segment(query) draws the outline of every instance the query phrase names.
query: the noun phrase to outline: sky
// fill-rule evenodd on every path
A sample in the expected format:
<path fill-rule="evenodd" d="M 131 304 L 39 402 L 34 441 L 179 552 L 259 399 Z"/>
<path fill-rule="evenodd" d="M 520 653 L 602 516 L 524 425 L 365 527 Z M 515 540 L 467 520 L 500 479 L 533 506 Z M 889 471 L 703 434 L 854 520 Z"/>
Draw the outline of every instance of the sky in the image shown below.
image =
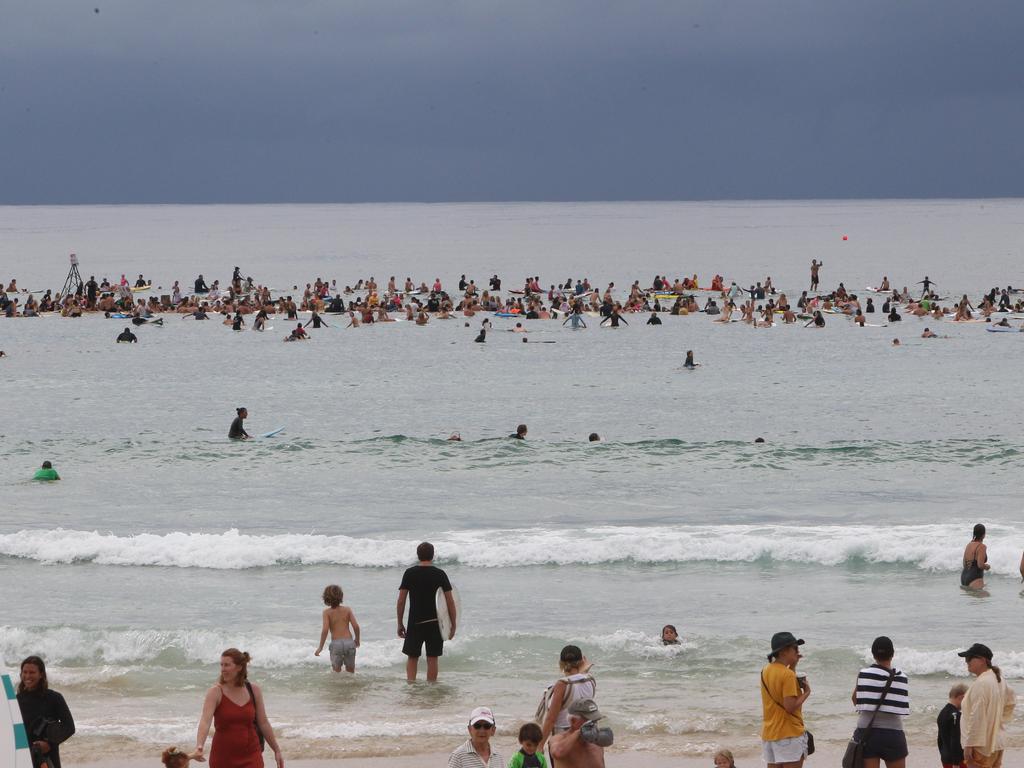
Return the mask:
<path fill-rule="evenodd" d="M 0 0 L 0 204 L 645 200 L 1010 197 L 1024 195 L 1024 3 L 1013 1 L 835 0 L 518 0 L 512 3 L 483 0 Z"/>

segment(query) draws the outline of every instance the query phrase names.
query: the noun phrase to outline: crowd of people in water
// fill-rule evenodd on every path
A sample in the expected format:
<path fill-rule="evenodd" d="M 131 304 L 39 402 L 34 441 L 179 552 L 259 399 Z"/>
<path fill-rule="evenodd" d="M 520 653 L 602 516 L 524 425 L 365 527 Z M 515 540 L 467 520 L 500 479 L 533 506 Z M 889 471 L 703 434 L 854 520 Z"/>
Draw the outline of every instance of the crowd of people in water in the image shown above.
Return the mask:
<path fill-rule="evenodd" d="M 482 285 L 462 274 L 453 289 L 438 277 L 429 283 L 391 277 L 382 285 L 373 276 L 342 287 L 336 281 L 319 278 L 300 287 L 278 291 L 244 276 L 237 266 L 230 280 L 208 283 L 201 273 L 187 288 L 175 280 L 169 289 L 157 287 L 141 273 L 133 284 L 123 273 L 116 283 L 91 277 L 63 295 L 52 290 L 25 292 L 13 278 L 0 296 L 0 314 L 7 317 L 36 317 L 53 313 L 72 318 L 93 312 L 139 325 L 162 321 L 162 315 L 171 314 L 194 320 L 218 319 L 235 330 L 265 331 L 272 317 L 296 323 L 285 340 L 308 340 L 307 328 L 328 325 L 325 314 L 337 317 L 331 321 L 349 327 L 402 320 L 425 326 L 428 322 L 487 313 L 526 320 L 562 319 L 575 329 L 587 327 L 585 317 L 600 318 L 601 325 L 629 325 L 627 318 L 635 313 L 648 313 L 647 325 L 661 324 L 659 314 L 681 316 L 703 314 L 720 323 L 740 322 L 756 328 L 799 323 L 815 328 L 825 327 L 828 316 L 843 316 L 859 327 L 893 325 L 907 317 L 958 322 L 990 322 L 1001 329 L 1018 330 L 1009 321 L 1024 319 L 1024 289 L 994 286 L 976 298 L 939 296 L 938 285 L 927 276 L 911 288 L 891 285 L 888 277 L 862 292 L 848 288 L 841 282 L 829 292 L 818 289 L 822 262 L 812 260 L 810 287 L 796 296 L 777 290 L 771 276 L 744 287 L 717 274 L 702 285 L 697 275 L 673 279 L 658 274 L 644 287 L 638 279 L 623 290 L 611 282 L 602 287 L 586 278 L 569 279 L 543 287 L 538 276 L 526 277 L 520 287 L 503 291 L 503 281 L 496 273 Z M 938 337 L 929 327 L 921 336 Z M 485 341 L 487 327 L 476 341 Z"/>
<path fill-rule="evenodd" d="M 450 753 L 448 768 L 525 768 L 530 767 L 605 768 L 605 749 L 615 744 L 614 730 L 604 725 L 592 664 L 578 644 L 566 644 L 559 653 L 557 678 L 543 691 L 536 711 L 517 716 L 519 749 L 507 763 L 491 743 L 499 724 L 489 704 L 474 706 L 466 722 L 466 740 Z M 212 768 L 263 768 L 263 751 L 269 746 L 278 768 L 285 766 L 282 748 L 270 722 L 261 687 L 248 679 L 249 653 L 230 647 L 220 657 L 218 678 L 203 697 L 194 749 L 167 748 L 161 756 L 166 768 L 186 768 L 191 761 L 206 762 L 206 744 L 214 728 L 209 758 Z M 1001 768 L 1007 747 L 1006 726 L 1011 721 L 1016 701 L 989 647 L 977 641 L 959 653 L 973 682 L 954 684 L 936 720 L 935 741 L 942 766 Z M 912 708 L 909 676 L 894 665 L 895 645 L 889 636 L 877 636 L 870 645 L 873 663 L 857 672 L 851 701 L 856 717 L 846 756 L 860 759 L 853 765 L 904 768 L 910 751 L 903 723 Z M 406 681 L 416 682 L 421 657 L 426 656 L 426 681 L 437 682 L 445 643 L 455 637 L 460 616 L 455 590 L 446 572 L 434 564 L 435 547 L 424 541 L 416 547 L 416 563 L 404 571 L 397 590 L 395 634 L 403 640 Z M 760 678 L 762 758 L 769 768 L 799 768 L 816 747 L 804 719 L 804 706 L 813 693 L 807 675 L 799 670 L 805 641 L 786 630 L 773 634 Z M 60 768 L 59 746 L 76 732 L 66 699 L 48 686 L 44 659 L 34 654 L 23 660 L 17 697 L 37 766 Z M 333 673 L 354 674 L 363 631 L 339 584 L 330 584 L 323 589 L 318 641 L 313 654 L 318 657 L 327 648 Z M 963 555 L 962 587 L 983 588 L 987 561 L 984 524 L 977 524 Z M 669 623 L 661 628 L 660 643 L 666 647 L 681 644 L 678 629 Z M 720 750 L 714 754 L 714 768 L 736 768 L 732 751 Z"/>

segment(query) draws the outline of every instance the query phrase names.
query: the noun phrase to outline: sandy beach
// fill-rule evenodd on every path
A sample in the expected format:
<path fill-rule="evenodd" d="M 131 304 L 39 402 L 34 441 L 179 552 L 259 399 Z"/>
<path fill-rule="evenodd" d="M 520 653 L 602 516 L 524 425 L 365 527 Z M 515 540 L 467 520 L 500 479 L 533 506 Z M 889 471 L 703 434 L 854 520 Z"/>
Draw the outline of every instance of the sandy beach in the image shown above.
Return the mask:
<path fill-rule="evenodd" d="M 291 768 L 423 768 L 427 766 L 447 766 L 448 753 L 427 753 L 389 757 L 358 757 L 328 760 L 290 760 L 285 754 L 285 764 Z M 613 748 L 606 751 L 606 763 L 609 768 L 708 768 L 713 764 L 710 755 L 703 756 L 658 754 L 636 750 Z M 143 759 L 105 760 L 100 762 L 76 763 L 79 768 L 149 768 L 160 763 L 158 754 L 153 760 Z M 820 744 L 815 754 L 807 761 L 807 765 L 839 765 L 846 744 Z M 763 765 L 760 753 L 735 754 L 737 766 L 750 766 Z M 518 748 L 513 741 L 498 739 L 495 744 L 506 762 Z M 272 756 L 268 751 L 264 757 L 266 768 L 273 768 Z M 926 748 L 922 746 L 916 753 L 922 756 L 921 765 L 928 759 L 924 757 Z M 912 751 L 910 760 L 916 754 Z"/>

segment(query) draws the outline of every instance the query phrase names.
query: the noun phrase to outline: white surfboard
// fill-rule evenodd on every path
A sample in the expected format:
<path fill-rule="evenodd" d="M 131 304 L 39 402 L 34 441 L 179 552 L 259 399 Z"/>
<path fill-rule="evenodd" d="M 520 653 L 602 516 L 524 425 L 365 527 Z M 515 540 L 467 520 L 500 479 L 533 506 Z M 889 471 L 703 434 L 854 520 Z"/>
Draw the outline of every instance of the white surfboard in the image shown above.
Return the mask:
<path fill-rule="evenodd" d="M 14 683 L 9 675 L 0 675 L 4 696 L 4 705 L 0 707 L 0 765 L 16 768 L 33 768 L 27 735 L 23 724 L 19 707 L 16 698 L 16 691 Z"/>
<path fill-rule="evenodd" d="M 440 588 L 436 591 L 436 604 L 439 626 L 442 638 L 447 641 L 451 632 L 452 624 L 448 609 L 444 591 Z M 458 590 L 454 586 L 451 592 L 456 611 L 456 622 L 461 618 L 461 602 Z"/>

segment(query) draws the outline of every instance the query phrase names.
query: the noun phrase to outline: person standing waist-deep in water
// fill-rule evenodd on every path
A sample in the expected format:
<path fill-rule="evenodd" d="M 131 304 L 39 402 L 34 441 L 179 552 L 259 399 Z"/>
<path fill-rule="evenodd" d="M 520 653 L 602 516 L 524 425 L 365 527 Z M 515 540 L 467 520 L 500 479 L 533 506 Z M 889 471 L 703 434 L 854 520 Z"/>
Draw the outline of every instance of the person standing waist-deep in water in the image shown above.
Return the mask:
<path fill-rule="evenodd" d="M 28 736 L 34 768 L 50 765 L 54 768 L 61 768 L 59 745 L 75 734 L 75 724 L 63 696 L 49 687 L 44 660 L 37 656 L 29 656 L 21 663 L 19 684 L 17 690 L 17 699 L 22 718 Z"/>
<path fill-rule="evenodd" d="M 244 420 L 248 417 L 248 413 L 246 407 L 241 407 L 236 409 L 237 414 L 230 427 L 228 437 L 231 439 L 238 439 L 245 440 L 251 437 L 244 428 L 243 424 Z"/>
<path fill-rule="evenodd" d="M 984 572 L 991 568 L 987 561 L 987 546 L 983 543 L 986 533 L 986 527 L 980 523 L 974 526 L 972 540 L 965 547 L 962 560 L 963 569 L 961 575 L 961 586 L 971 589 L 980 589 L 984 587 Z"/>
<path fill-rule="evenodd" d="M 407 680 L 412 681 L 416 679 L 419 659 L 425 644 L 427 659 L 427 681 L 436 681 L 438 673 L 438 661 L 443 652 L 444 639 L 450 640 L 455 636 L 457 615 L 449 577 L 444 571 L 433 565 L 435 552 L 432 544 L 423 541 L 416 549 L 418 564 L 406 570 L 401 581 L 397 606 L 397 635 L 404 639 L 403 653 L 408 657 L 406 667 Z M 436 595 L 438 588 L 443 591 L 451 623 L 451 629 L 447 638 L 442 638 L 437 614 Z M 408 629 L 404 621 L 407 600 L 409 604 Z"/>

